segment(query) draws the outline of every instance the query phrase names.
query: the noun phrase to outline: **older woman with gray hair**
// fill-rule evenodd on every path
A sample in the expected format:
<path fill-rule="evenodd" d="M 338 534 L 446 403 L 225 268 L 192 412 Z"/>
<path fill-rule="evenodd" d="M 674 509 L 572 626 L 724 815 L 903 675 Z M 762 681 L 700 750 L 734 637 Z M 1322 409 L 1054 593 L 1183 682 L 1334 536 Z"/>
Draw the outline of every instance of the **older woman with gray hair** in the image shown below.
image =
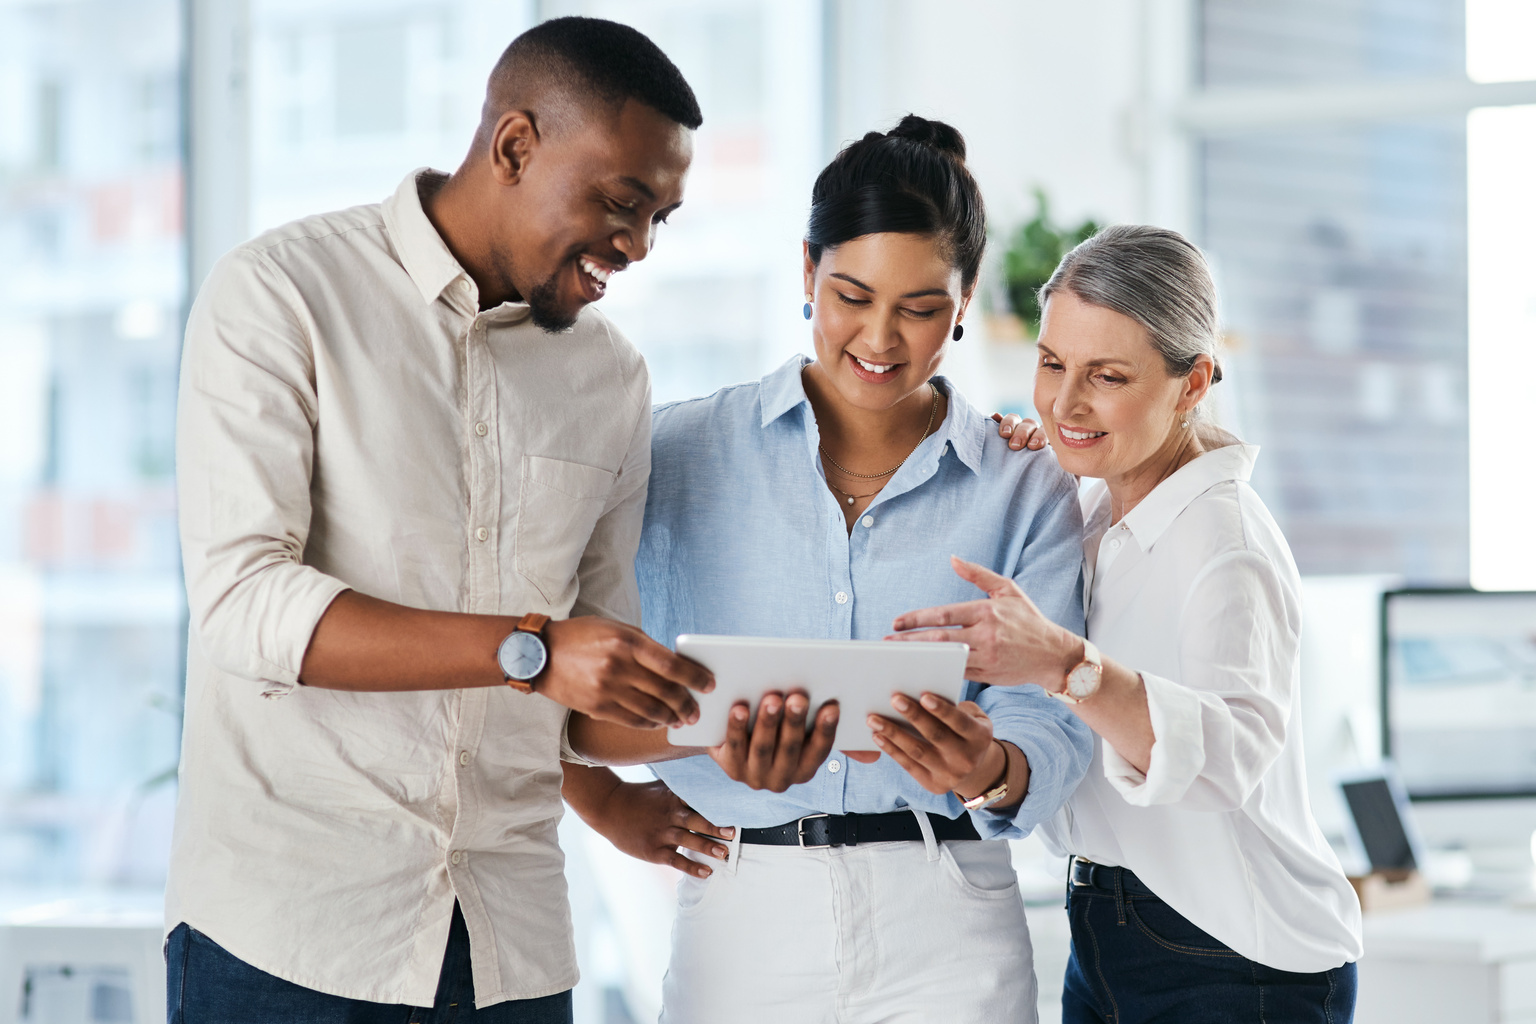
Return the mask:
<path fill-rule="evenodd" d="M 1284 536 L 1248 482 L 1258 451 L 1217 428 L 1204 410 L 1208 392 L 1220 376 L 1215 290 L 1203 254 L 1178 233 L 1145 225 L 1109 228 L 1069 252 L 1044 288 L 1034 401 L 1046 437 L 1066 470 L 1099 481 L 1084 491 L 1086 639 L 1047 620 L 1012 580 L 956 559 L 955 570 L 989 598 L 909 613 L 895 620 L 896 639 L 962 641 L 971 645 L 967 676 L 994 685 L 1036 684 L 1065 701 L 1095 733 L 1095 758 L 1087 777 L 1042 835 L 1057 853 L 1072 856 L 1067 898 L 1073 941 L 1063 1000 L 1063 1022 L 1347 1021 L 1352 1015 L 1361 942 L 1359 903 L 1308 808 L 1297 703 L 1301 605 L 1298 573 Z M 886 751 L 910 769 L 932 755 L 902 735 Z M 1021 448 L 1025 433 L 1012 418 L 1000 428 Z"/>

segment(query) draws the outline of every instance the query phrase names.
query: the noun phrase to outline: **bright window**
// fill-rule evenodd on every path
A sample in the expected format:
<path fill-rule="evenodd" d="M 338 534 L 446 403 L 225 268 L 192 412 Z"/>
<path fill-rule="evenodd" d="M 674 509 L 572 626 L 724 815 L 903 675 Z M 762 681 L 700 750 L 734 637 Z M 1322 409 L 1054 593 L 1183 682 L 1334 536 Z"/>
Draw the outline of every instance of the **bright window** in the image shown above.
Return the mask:
<path fill-rule="evenodd" d="M 175 0 L 87 0 L 66 4 L 20 0 L 0 6 L 0 267 L 0 439 L 0 894 L 97 884 L 159 886 L 164 877 L 179 748 L 184 616 L 172 483 L 175 390 L 184 286 L 180 123 L 181 8 Z"/>

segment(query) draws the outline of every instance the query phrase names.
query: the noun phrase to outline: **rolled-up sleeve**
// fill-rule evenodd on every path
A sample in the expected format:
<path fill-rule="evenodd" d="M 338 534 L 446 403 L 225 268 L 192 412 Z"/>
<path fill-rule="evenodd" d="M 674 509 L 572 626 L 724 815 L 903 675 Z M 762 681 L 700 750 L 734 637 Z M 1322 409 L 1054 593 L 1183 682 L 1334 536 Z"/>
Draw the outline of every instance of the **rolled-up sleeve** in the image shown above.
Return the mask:
<path fill-rule="evenodd" d="M 1233 811 L 1243 806 L 1279 756 L 1285 740 L 1299 656 L 1300 598 L 1285 585 L 1285 578 L 1265 556 L 1251 551 L 1236 551 L 1214 558 L 1193 582 L 1179 621 L 1179 680 L 1142 672 L 1155 740 L 1145 776 L 1106 743 L 1104 762 L 1107 779 L 1130 804 L 1141 806 L 1176 804 L 1195 811 Z"/>
<path fill-rule="evenodd" d="M 219 261 L 201 290 L 189 318 L 182 364 L 177 431 L 177 473 L 180 526 L 191 626 L 200 649 L 218 670 L 262 684 L 265 696 L 282 696 L 297 684 L 302 662 L 317 622 L 346 584 L 302 562 L 311 520 L 311 488 L 317 406 L 310 332 L 287 279 L 257 251 L 237 250 Z"/>
<path fill-rule="evenodd" d="M 1080 718 L 1038 686 L 985 687 L 973 698 L 993 721 L 995 737 L 1019 748 L 1029 760 L 1030 776 L 1025 800 L 1011 813 L 972 812 L 972 818 L 983 838 L 1023 838 L 1041 822 L 1053 817 L 1085 776 L 1093 754 L 1092 732 Z M 1032 525 L 1014 579 L 1047 618 L 1076 633 L 1083 632 L 1081 552 L 1082 519 L 1072 478 L 1062 473 L 1049 504 Z"/>
<path fill-rule="evenodd" d="M 1053 817 L 1084 778 L 1092 758 L 1092 734 L 1084 723 L 1037 685 L 985 688 L 975 700 L 994 722 L 994 736 L 1019 748 L 1029 760 L 1030 774 L 1025 800 L 1011 813 L 995 813 L 987 810 L 972 812 L 973 820 L 983 838 L 1024 838 L 1040 823 Z"/>

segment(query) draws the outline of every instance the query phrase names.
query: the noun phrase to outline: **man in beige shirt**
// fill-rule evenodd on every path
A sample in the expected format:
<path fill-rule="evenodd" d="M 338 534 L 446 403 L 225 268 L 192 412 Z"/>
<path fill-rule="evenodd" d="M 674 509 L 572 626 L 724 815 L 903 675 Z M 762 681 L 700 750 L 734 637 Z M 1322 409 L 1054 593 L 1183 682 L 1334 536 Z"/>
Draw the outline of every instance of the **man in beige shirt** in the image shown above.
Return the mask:
<path fill-rule="evenodd" d="M 556 825 L 561 814 L 561 734 L 568 711 L 652 729 L 692 720 L 709 675 L 641 634 L 633 567 L 649 470 L 650 404 L 646 367 L 636 350 L 594 309 L 610 275 L 647 256 L 659 224 L 680 204 L 700 110 L 682 75 L 644 35 L 611 22 L 574 18 L 549 21 L 516 39 L 493 71 L 481 125 L 465 163 L 451 176 L 415 171 L 386 202 L 295 221 L 228 253 L 202 287 L 188 324 L 177 430 L 181 528 L 191 616 L 182 781 L 167 899 L 171 1021 L 566 1021 L 577 975 Z M 711 828 L 658 786 L 619 790 L 609 773 L 572 767 L 567 792 L 633 853 L 669 860 L 679 844 L 707 850 Z"/>

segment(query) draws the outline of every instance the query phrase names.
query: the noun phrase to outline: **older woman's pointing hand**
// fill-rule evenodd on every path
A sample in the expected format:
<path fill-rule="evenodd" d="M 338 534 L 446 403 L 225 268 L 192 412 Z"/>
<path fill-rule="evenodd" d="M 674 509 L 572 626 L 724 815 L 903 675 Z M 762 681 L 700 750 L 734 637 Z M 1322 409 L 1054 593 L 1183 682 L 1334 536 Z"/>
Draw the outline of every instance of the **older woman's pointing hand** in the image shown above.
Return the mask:
<path fill-rule="evenodd" d="M 1051 692 L 1062 690 L 1066 673 L 1082 658 L 1083 640 L 1045 617 L 1013 580 L 952 555 L 951 562 L 957 574 L 988 594 L 985 599 L 928 608 L 903 614 L 896 619 L 889 640 L 935 642 L 962 642 L 971 646 L 966 668 L 967 679 L 1006 686 L 1034 683 Z"/>
<path fill-rule="evenodd" d="M 1085 640 L 1047 619 L 1013 580 L 952 555 L 951 561 L 956 573 L 987 593 L 987 598 L 910 612 L 897 617 L 890 640 L 922 642 L 962 642 L 970 645 L 966 678 L 999 686 L 1034 684 L 1057 696 L 1066 689 L 1067 676 L 1086 656 Z M 1106 657 L 1102 659 L 1102 683 L 1089 700 L 1072 702 L 1074 712 L 1142 773 L 1148 769 L 1154 738 L 1144 686 L 1139 674 Z"/>

